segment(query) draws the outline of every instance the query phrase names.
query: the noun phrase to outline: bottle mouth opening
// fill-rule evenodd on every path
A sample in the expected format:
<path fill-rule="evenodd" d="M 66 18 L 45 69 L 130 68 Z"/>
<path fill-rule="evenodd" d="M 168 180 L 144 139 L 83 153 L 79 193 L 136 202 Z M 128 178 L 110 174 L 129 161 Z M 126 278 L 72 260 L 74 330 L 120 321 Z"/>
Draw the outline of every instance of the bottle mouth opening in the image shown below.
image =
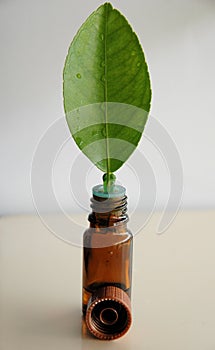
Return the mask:
<path fill-rule="evenodd" d="M 131 313 L 130 300 L 128 296 L 124 291 L 117 287 L 107 287 L 101 288 L 93 295 L 88 304 L 86 315 L 86 323 L 89 330 L 94 336 L 100 339 L 105 340 L 112 340 L 118 338 L 122 336 L 127 332 L 131 325 Z"/>
<path fill-rule="evenodd" d="M 100 316 L 100 320 L 103 324 L 108 325 L 112 325 L 116 323 L 118 319 L 118 313 L 115 309 L 108 307 L 110 308 L 105 308 L 101 311 Z"/>

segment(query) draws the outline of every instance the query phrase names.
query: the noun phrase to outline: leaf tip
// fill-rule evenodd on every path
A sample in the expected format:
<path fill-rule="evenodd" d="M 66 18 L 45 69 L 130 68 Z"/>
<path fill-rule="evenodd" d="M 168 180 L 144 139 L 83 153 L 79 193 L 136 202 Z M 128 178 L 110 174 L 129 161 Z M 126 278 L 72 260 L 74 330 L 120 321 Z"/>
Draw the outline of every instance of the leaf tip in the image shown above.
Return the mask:
<path fill-rule="evenodd" d="M 113 8 L 112 4 L 110 2 L 106 2 L 105 1 L 104 6 Z"/>
<path fill-rule="evenodd" d="M 110 2 L 106 2 L 99 7 L 100 8 L 104 8 L 106 10 L 113 10 L 113 7 L 111 3 Z"/>

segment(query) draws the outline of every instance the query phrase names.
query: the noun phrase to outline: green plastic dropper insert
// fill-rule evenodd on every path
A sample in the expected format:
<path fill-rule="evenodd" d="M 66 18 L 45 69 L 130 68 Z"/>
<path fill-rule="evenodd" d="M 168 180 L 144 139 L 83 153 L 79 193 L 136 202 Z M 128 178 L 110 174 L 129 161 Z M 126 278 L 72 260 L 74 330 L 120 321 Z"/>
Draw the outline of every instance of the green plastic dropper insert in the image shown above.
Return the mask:
<path fill-rule="evenodd" d="M 103 177 L 103 185 L 98 185 L 93 187 L 93 195 L 98 197 L 107 198 L 116 198 L 125 196 L 126 189 L 122 186 L 118 185 L 115 185 L 116 176 L 112 173 L 108 173 L 110 174 L 104 174 Z"/>

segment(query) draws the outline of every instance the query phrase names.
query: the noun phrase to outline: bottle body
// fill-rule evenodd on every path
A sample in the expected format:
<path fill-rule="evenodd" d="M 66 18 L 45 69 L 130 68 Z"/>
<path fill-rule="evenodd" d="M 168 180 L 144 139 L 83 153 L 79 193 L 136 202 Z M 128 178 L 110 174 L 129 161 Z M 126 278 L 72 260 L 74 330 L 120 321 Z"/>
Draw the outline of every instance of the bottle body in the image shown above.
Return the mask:
<path fill-rule="evenodd" d="M 89 217 L 90 226 L 85 232 L 83 238 L 83 303 L 82 301 L 83 314 L 88 328 L 91 333 L 99 339 L 110 340 L 118 338 L 125 334 L 130 327 L 131 323 L 131 310 L 130 299 L 131 295 L 132 271 L 133 235 L 127 228 L 128 217 L 126 213 L 127 209 L 127 198 L 124 194 L 116 198 L 105 198 L 94 195 L 91 201 L 93 210 Z"/>
<path fill-rule="evenodd" d="M 84 244 L 83 259 L 83 314 L 86 314 L 87 305 L 91 296 L 99 288 L 107 286 L 113 286 L 123 289 L 131 298 L 132 268 L 133 236 L 131 232 L 126 227 L 106 228 L 90 228 L 85 231 L 83 240 Z"/>

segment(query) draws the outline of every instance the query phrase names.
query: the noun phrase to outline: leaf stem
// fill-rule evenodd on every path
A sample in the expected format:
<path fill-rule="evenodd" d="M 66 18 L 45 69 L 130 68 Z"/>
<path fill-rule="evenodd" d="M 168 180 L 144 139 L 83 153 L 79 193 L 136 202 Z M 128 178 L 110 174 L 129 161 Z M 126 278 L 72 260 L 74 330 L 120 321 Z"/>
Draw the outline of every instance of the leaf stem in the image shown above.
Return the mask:
<path fill-rule="evenodd" d="M 105 173 L 103 176 L 103 185 L 104 191 L 105 193 L 109 193 L 113 192 L 114 187 L 115 183 L 116 177 L 113 173 L 109 172 L 111 173 Z"/>

